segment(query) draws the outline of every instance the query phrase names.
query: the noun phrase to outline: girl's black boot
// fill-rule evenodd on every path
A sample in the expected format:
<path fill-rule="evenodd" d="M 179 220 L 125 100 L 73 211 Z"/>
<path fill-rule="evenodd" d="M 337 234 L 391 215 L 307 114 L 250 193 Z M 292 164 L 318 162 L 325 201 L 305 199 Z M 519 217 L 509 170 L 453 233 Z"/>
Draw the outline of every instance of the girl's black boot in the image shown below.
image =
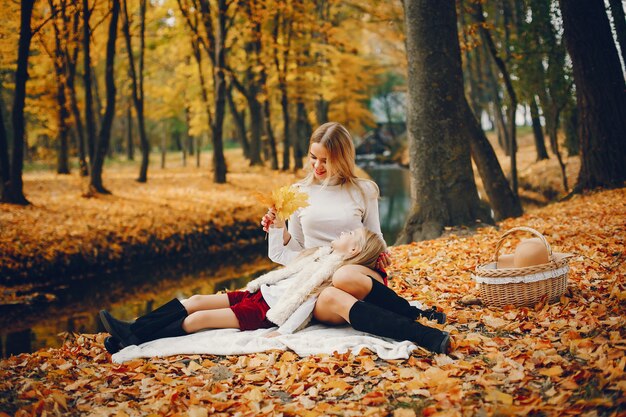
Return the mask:
<path fill-rule="evenodd" d="M 435 320 L 440 324 L 446 323 L 446 313 L 440 312 L 434 307 L 428 310 L 422 310 L 414 306 L 411 306 L 408 301 L 397 294 L 392 290 L 374 278 L 370 277 L 372 282 L 372 288 L 369 294 L 362 301 L 374 304 L 385 309 L 414 320 L 420 317 L 425 317 L 430 320 Z"/>
<path fill-rule="evenodd" d="M 450 337 L 448 332 L 422 325 L 421 323 L 415 322 L 403 316 L 377 306 L 373 304 L 362 301 L 357 301 L 351 308 L 349 312 L 349 317 L 352 327 L 357 330 L 367 332 L 379 336 L 391 338 L 398 340 L 407 340 L 412 341 L 430 351 L 437 353 L 446 353 L 450 344 Z"/>
<path fill-rule="evenodd" d="M 118 350 L 127 346 L 139 344 L 156 339 L 152 336 L 163 330 L 170 324 L 177 321 L 182 321 L 188 314 L 185 308 L 178 299 L 174 299 L 145 315 L 140 317 L 135 321 L 130 323 L 116 319 L 109 313 L 105 310 L 100 311 L 100 318 L 106 330 L 111 334 L 112 338 L 105 340 L 105 346 L 110 353 L 116 353 L 112 350 Z"/>
<path fill-rule="evenodd" d="M 147 314 L 138 318 L 135 322 L 130 325 L 130 329 L 133 335 L 142 343 L 149 340 L 153 340 L 152 335 L 158 332 L 171 323 L 178 321 L 187 317 L 188 313 L 184 306 L 178 299 L 175 298 Z"/>

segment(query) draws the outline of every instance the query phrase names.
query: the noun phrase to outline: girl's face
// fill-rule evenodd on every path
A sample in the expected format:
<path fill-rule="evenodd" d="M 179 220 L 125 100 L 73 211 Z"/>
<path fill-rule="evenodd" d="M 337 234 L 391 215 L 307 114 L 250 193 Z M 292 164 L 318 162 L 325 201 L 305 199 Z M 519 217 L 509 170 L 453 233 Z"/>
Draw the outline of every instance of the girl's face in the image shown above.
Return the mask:
<path fill-rule="evenodd" d="M 309 154 L 311 167 L 312 167 L 315 179 L 319 181 L 323 181 L 332 174 L 327 170 L 327 164 L 329 156 L 327 150 L 324 146 L 319 143 L 312 143 L 310 147 L 310 152 Z"/>
<path fill-rule="evenodd" d="M 364 229 L 360 228 L 360 229 L 353 230 L 348 232 L 342 232 L 338 238 L 331 242 L 331 246 L 335 251 L 349 255 L 354 255 L 361 250 L 360 243 L 364 237 Z"/>

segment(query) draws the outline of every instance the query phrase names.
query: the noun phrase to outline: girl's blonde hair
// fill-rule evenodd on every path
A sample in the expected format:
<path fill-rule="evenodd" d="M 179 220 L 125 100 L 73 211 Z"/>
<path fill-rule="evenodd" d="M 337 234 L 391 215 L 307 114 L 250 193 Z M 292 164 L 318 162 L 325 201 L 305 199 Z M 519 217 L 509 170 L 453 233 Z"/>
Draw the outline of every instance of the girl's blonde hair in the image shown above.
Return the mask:
<path fill-rule="evenodd" d="M 363 233 L 359 233 L 359 239 L 360 250 L 354 255 L 344 258 L 343 265 L 352 264 L 362 265 L 371 269 L 375 269 L 377 261 L 381 253 L 385 252 L 387 248 L 385 243 L 381 236 L 373 232 L 366 228 L 362 228 Z"/>
<path fill-rule="evenodd" d="M 360 193 L 364 201 L 366 200 L 364 192 L 358 181 L 366 181 L 372 184 L 376 191 L 376 197 L 379 193 L 377 185 L 372 181 L 357 178 L 355 160 L 356 153 L 352 138 L 347 129 L 341 124 L 337 122 L 328 122 L 318 127 L 312 134 L 309 143 L 309 153 L 312 143 L 319 143 L 327 150 L 329 157 L 326 163 L 328 172 L 332 173 L 332 178 L 330 175 L 324 180 L 324 185 L 329 185 L 331 180 L 337 180 L 337 185 L 342 185 L 346 184 L 350 187 L 355 187 Z M 308 164 L 310 171 L 307 175 L 300 183 L 303 185 L 310 185 L 314 180 L 314 173 Z"/>
<path fill-rule="evenodd" d="M 362 226 L 361 230 L 364 232 L 358 235 L 359 250 L 353 255 L 345 257 L 340 266 L 352 264 L 365 266 L 371 269 L 375 269 L 377 261 L 381 253 L 385 252 L 387 249 L 386 244 L 382 237 L 366 228 Z M 320 247 L 314 247 L 312 248 L 306 249 L 298 254 L 297 259 L 299 259 L 314 254 Z"/>

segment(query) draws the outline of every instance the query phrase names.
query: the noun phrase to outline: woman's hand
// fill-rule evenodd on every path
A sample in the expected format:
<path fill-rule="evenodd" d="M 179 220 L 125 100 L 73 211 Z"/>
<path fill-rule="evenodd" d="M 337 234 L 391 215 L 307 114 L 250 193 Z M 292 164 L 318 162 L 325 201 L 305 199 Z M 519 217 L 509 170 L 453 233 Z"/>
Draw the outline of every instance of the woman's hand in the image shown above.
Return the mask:
<path fill-rule="evenodd" d="M 275 209 L 272 207 L 268 209 L 268 212 L 262 217 L 261 224 L 265 232 L 269 232 L 270 225 L 273 225 L 277 228 L 285 228 L 285 221 L 281 220 L 277 217 Z"/>
<path fill-rule="evenodd" d="M 273 338 L 279 336 L 281 336 L 281 333 L 277 331 L 273 331 L 263 337 L 268 338 Z"/>
<path fill-rule="evenodd" d="M 376 268 L 380 270 L 385 270 L 391 263 L 391 256 L 389 251 L 386 251 L 380 254 L 376 264 Z"/>

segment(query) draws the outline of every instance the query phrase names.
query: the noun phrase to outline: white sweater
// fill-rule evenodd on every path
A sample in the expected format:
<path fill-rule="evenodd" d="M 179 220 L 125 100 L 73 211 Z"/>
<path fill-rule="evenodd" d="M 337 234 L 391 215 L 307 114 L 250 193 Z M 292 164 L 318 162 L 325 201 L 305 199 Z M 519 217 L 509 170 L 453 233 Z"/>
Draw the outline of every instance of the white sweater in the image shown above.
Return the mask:
<path fill-rule="evenodd" d="M 329 245 L 331 241 L 339 237 L 340 233 L 350 231 L 363 226 L 382 237 L 380 225 L 377 195 L 377 190 L 375 184 L 368 180 L 359 180 L 365 199 L 357 189 L 343 185 L 332 185 L 326 186 L 315 184 L 305 186 L 295 185 L 299 190 L 308 194 L 309 206 L 295 212 L 289 219 L 288 228 L 291 238 L 287 245 L 282 245 L 282 229 L 274 229 L 270 228 L 268 257 L 274 262 L 285 265 L 301 251 L 305 249 Z"/>

